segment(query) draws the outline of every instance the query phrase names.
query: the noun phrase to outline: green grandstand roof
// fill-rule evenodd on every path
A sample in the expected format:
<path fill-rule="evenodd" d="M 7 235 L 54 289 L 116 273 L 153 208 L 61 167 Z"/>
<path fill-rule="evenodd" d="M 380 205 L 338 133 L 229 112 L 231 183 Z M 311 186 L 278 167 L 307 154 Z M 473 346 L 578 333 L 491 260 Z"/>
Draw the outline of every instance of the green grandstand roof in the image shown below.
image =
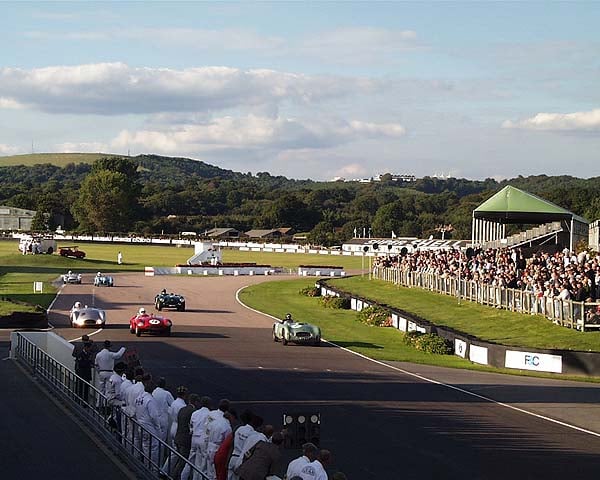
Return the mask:
<path fill-rule="evenodd" d="M 567 215 L 575 215 L 567 210 L 548 201 L 514 187 L 508 185 L 476 208 L 474 212 L 512 212 L 535 213 Z"/>
<path fill-rule="evenodd" d="M 523 191 L 517 188 L 510 186 L 506 186 L 501 190 L 483 203 L 473 211 L 474 218 L 482 218 L 499 221 L 502 223 L 521 223 L 525 224 L 542 223 L 550 222 L 560 220 L 573 220 L 580 223 L 589 224 L 587 220 L 563 208 L 537 196 Z"/>

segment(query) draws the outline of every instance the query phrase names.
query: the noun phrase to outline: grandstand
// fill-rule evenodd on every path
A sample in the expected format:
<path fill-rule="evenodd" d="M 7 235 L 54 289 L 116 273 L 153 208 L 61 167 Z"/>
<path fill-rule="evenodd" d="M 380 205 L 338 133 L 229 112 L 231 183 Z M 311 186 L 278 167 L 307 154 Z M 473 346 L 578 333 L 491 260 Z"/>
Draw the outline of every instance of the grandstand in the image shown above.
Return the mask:
<path fill-rule="evenodd" d="M 483 203 L 473 211 L 472 234 L 471 243 L 482 248 L 514 247 L 527 245 L 532 246 L 544 244 L 554 244 L 574 250 L 579 241 L 588 241 L 589 222 L 583 218 L 563 208 L 537 196 L 508 185 Z M 506 238 L 506 224 L 538 225 L 534 228 Z"/>

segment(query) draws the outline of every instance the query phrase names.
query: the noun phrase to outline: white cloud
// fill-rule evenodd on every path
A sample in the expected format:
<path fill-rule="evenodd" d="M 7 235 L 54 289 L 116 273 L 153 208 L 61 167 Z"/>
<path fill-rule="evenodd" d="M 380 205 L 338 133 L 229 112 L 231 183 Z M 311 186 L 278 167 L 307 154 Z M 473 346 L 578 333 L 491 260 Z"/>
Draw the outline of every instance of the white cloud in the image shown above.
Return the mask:
<path fill-rule="evenodd" d="M 60 143 L 55 145 L 53 151 L 57 152 L 66 153 L 97 153 L 108 152 L 111 150 L 107 144 L 99 142 L 81 142 L 77 143 L 69 142 L 64 143 Z"/>
<path fill-rule="evenodd" d="M 54 66 L 28 70 L 16 68 L 0 68 L 0 89 L 6 97 L 46 112 L 57 113 L 94 114 L 108 115 L 171 112 L 202 112 L 244 107 L 251 108 L 285 103 L 300 104 L 312 104 L 375 90 L 378 82 L 362 79 L 322 76 L 313 76 L 262 69 L 247 70 L 225 67 L 203 67 L 178 70 L 163 68 L 145 68 L 131 67 L 123 63 L 101 63 L 73 66 Z"/>
<path fill-rule="evenodd" d="M 365 176 L 367 173 L 367 171 L 363 165 L 356 163 L 353 163 L 344 165 L 337 170 L 337 175 L 344 178 L 351 179 Z"/>
<path fill-rule="evenodd" d="M 14 99 L 12 98 L 0 97 L 0 109 L 20 109 L 24 108 L 24 106 Z"/>
<path fill-rule="evenodd" d="M 558 113 L 539 113 L 532 117 L 514 122 L 509 120 L 502 123 L 502 128 L 547 131 L 580 131 L 585 132 L 596 131 L 600 131 L 600 109 L 595 109 L 590 111 L 578 112 L 564 114 Z"/>
<path fill-rule="evenodd" d="M 17 147 L 5 144 L 0 144 L 0 155 L 13 155 L 19 153 L 20 149 Z"/>
<path fill-rule="evenodd" d="M 124 130 L 111 142 L 111 146 L 118 149 L 134 148 L 165 153 L 188 153 L 213 150 L 232 149 L 293 149 L 327 148 L 365 138 L 399 137 L 405 134 L 405 128 L 398 124 L 380 124 L 355 121 L 347 122 L 336 119 L 305 120 L 278 117 L 273 118 L 249 115 L 244 117 L 221 117 L 199 124 L 190 124 L 160 129 L 132 131 Z"/>

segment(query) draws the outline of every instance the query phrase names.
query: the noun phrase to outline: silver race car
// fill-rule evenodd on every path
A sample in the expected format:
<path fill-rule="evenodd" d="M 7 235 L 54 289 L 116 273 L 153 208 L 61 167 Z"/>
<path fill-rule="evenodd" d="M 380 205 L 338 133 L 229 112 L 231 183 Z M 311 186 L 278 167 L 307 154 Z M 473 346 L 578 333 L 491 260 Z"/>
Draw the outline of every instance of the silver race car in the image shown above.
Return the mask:
<path fill-rule="evenodd" d="M 98 272 L 98 273 L 94 278 L 94 286 L 98 287 L 101 286 L 106 286 L 110 287 L 114 286 L 114 280 L 112 276 L 105 275 Z"/>
<path fill-rule="evenodd" d="M 86 307 L 80 308 L 72 308 L 70 315 L 71 324 L 73 328 L 82 327 L 89 327 L 104 328 L 106 323 L 106 314 L 104 310 L 92 307 Z"/>
<path fill-rule="evenodd" d="M 283 321 L 278 321 L 274 323 L 272 333 L 273 337 L 273 341 L 277 342 L 281 341 L 285 346 L 290 342 L 300 344 L 308 344 L 316 346 L 320 345 L 321 339 L 321 332 L 319 327 L 308 323 L 294 322 L 289 313 Z"/>
<path fill-rule="evenodd" d="M 65 274 L 61 275 L 63 284 L 81 284 L 82 278 L 81 274 L 75 273 L 71 271 L 69 271 Z"/>

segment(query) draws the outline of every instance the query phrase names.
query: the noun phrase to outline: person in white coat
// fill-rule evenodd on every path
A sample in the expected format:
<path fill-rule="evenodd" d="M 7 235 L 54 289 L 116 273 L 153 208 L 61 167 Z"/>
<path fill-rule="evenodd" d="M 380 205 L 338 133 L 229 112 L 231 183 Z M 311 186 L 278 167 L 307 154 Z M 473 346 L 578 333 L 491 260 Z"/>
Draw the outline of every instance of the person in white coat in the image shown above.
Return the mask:
<path fill-rule="evenodd" d="M 203 396 L 200 400 L 198 409 L 193 412 L 190 419 L 191 445 L 188 461 L 193 464 L 202 471 L 205 470 L 204 458 L 202 454 L 206 441 L 206 431 L 205 429 L 206 419 L 211 410 L 212 402 L 211 397 Z M 182 472 L 181 479 L 187 479 L 191 470 L 187 463 Z"/>
<path fill-rule="evenodd" d="M 252 417 L 251 423 L 254 431 L 250 432 L 241 449 L 239 457 L 235 458 L 232 465 L 234 470 L 238 468 L 243 461 L 245 454 L 255 445 L 260 441 L 268 441 L 269 437 L 273 434 L 274 429 L 272 425 L 267 425 L 262 428 L 263 421 L 262 417 L 256 415 Z"/>
<path fill-rule="evenodd" d="M 222 399 L 219 403 L 218 409 L 211 411 L 206 418 L 206 452 L 203 456 L 203 460 L 205 465 L 205 473 L 209 480 L 216 480 L 216 473 L 214 463 L 214 457 L 221 444 L 227 435 L 232 431 L 231 424 L 223 415 L 229 411 L 230 403 L 228 399 Z"/>
<path fill-rule="evenodd" d="M 244 444 L 250 434 L 255 432 L 254 427 L 250 424 L 254 416 L 250 410 L 245 410 L 240 416 L 241 425 L 235 430 L 233 438 L 233 444 L 232 451 L 228 466 L 228 480 L 238 480 L 239 478 L 233 469 L 237 460 L 239 457 Z"/>
<path fill-rule="evenodd" d="M 173 448 L 176 449 L 175 438 L 178 426 L 177 418 L 180 410 L 187 405 L 188 391 L 187 387 L 183 386 L 179 386 L 176 391 L 177 397 L 171 404 L 168 411 L 169 419 L 169 430 L 167 439 L 167 443 Z M 169 458 L 167 457 L 163 466 L 163 471 L 168 471 L 170 467 L 176 463 L 176 457 L 172 454 Z"/>
<path fill-rule="evenodd" d="M 157 403 L 160 420 L 160 428 L 161 440 L 167 442 L 168 433 L 170 428 L 169 421 L 169 409 L 174 400 L 172 395 L 166 388 L 166 380 L 162 377 L 157 380 L 157 386 L 152 394 Z"/>
<path fill-rule="evenodd" d="M 114 352 L 110 351 L 111 344 L 110 340 L 104 340 L 104 348 L 96 354 L 95 361 L 96 369 L 98 374 L 97 379 L 97 389 L 104 395 L 106 395 L 106 387 L 108 380 L 112 374 L 114 369 L 115 361 L 121 358 L 125 352 L 125 347 L 121 347 L 118 352 Z"/>
<path fill-rule="evenodd" d="M 304 480 L 328 480 L 328 476 L 326 472 L 325 467 L 330 463 L 331 457 L 331 453 L 327 450 L 321 450 L 318 454 L 317 458 L 313 461 L 305 465 L 301 470 L 300 477 Z"/>
<path fill-rule="evenodd" d="M 309 442 L 302 445 L 303 451 L 303 455 L 291 461 L 288 466 L 285 479 L 291 479 L 295 477 L 301 477 L 301 471 L 303 467 L 312 462 L 317 458 L 318 448 L 312 443 Z"/>
<path fill-rule="evenodd" d="M 160 433 L 160 417 L 157 403 L 151 392 L 156 388 L 152 380 L 146 380 L 144 384 L 144 392 L 135 399 L 135 417 L 137 422 L 143 429 L 141 433 L 142 454 L 151 462 L 150 466 L 158 468 L 159 454 L 159 445 L 158 440 Z"/>
<path fill-rule="evenodd" d="M 122 412 L 124 413 L 123 420 L 125 424 L 122 431 L 126 436 L 127 442 L 132 442 L 134 438 L 138 438 L 139 432 L 134 432 L 135 428 L 135 424 L 129 419 L 135 419 L 136 411 L 136 400 L 144 391 L 143 379 L 145 379 L 143 369 L 137 369 L 135 373 L 136 373 L 133 383 L 127 390 L 124 399 L 124 405 Z M 147 380 L 151 379 L 148 375 Z"/>

